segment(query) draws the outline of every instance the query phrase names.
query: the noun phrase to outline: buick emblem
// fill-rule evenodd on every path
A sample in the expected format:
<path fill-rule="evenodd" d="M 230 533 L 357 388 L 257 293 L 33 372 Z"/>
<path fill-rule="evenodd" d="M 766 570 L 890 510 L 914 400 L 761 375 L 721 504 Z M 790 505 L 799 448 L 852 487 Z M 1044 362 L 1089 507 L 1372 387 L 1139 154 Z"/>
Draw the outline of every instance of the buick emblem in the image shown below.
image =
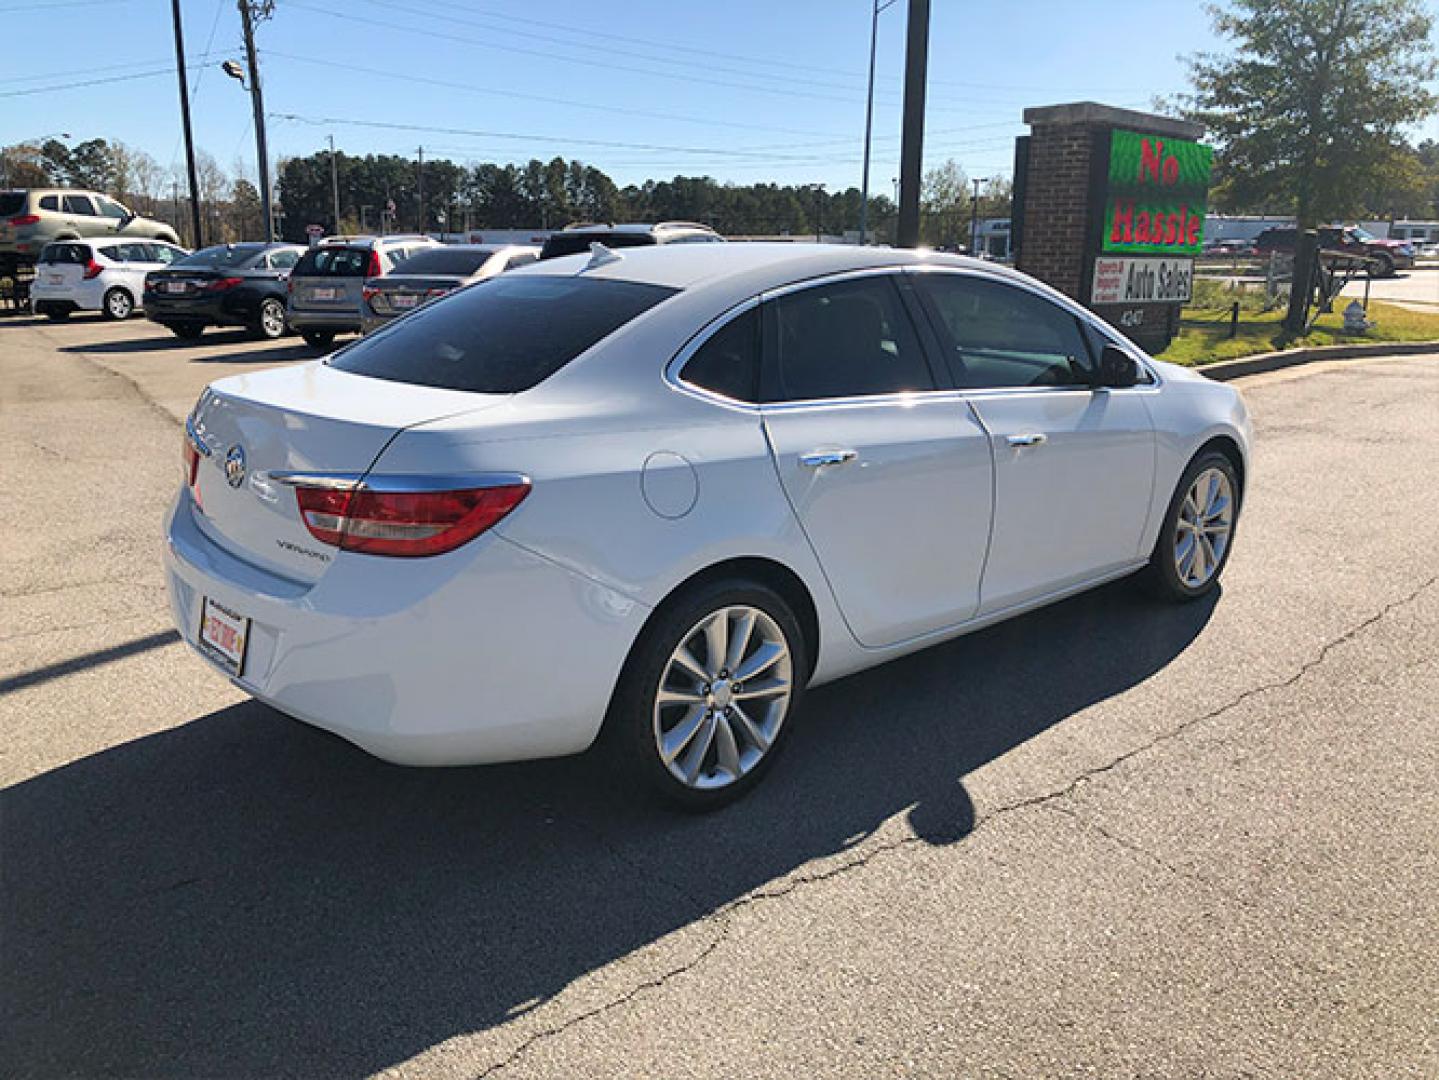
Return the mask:
<path fill-rule="evenodd" d="M 244 481 L 246 474 L 246 465 L 244 449 L 239 444 L 235 444 L 228 450 L 225 460 L 225 473 L 228 484 L 233 488 L 238 488 Z"/>

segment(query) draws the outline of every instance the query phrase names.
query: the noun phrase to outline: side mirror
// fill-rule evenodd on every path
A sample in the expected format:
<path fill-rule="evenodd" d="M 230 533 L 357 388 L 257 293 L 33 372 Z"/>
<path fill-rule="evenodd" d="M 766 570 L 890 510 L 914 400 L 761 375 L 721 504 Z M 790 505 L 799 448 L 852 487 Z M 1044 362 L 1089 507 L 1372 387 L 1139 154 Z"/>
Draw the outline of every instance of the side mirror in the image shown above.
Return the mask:
<path fill-rule="evenodd" d="M 1139 379 L 1139 369 L 1135 360 L 1116 346 L 1109 344 L 1104 347 L 1100 359 L 1096 382 L 1096 386 L 1111 388 L 1127 388 L 1135 386 Z"/>

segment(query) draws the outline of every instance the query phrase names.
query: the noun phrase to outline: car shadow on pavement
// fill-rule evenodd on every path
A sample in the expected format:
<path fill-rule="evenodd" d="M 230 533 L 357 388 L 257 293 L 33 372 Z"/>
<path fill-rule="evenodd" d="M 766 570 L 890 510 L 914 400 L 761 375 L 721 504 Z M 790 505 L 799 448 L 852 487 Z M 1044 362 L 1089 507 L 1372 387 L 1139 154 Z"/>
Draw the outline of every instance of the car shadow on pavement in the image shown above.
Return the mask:
<path fill-rule="evenodd" d="M 603 754 L 512 766 L 422 771 L 390 766 L 256 703 L 237 705 L 56 769 L 0 792 L 3 1043 L 3 1075 L 360 1076 L 383 1070 L 449 1038 L 497 1026 L 553 997 L 579 978 L 665 938 L 813 860 L 843 853 L 897 814 L 932 845 L 959 842 L 975 825 L 965 775 L 1084 709 L 1148 679 L 1183 651 L 1209 621 L 1215 600 L 1179 607 L 1152 604 L 1122 583 L 815 690 L 809 697 L 783 762 L 749 798 L 717 814 L 690 817 L 656 808 L 613 782 Z"/>
<path fill-rule="evenodd" d="M 60 352 L 99 355 L 117 355 L 173 351 L 181 349 L 201 350 L 205 349 L 226 350 L 212 354 L 192 356 L 189 362 L 200 363 L 218 362 L 231 363 L 272 363 L 289 360 L 313 359 L 321 355 L 297 337 L 277 341 L 267 347 L 260 348 L 261 342 L 250 336 L 246 330 L 212 331 L 195 340 L 180 339 L 162 330 L 154 337 L 120 339 L 62 346 Z"/>

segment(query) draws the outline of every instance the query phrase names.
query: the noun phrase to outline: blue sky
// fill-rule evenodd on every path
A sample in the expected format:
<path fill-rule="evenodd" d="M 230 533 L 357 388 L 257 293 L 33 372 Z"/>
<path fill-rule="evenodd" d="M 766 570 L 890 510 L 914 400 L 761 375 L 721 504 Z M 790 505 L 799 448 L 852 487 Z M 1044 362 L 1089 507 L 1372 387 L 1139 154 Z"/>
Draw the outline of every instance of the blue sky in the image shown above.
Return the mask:
<path fill-rule="evenodd" d="M 521 161 L 558 155 L 597 164 L 622 184 L 684 173 L 734 181 L 823 182 L 836 189 L 859 184 L 871 0 L 278 0 L 274 18 L 259 28 L 272 157 L 318 151 L 331 133 L 345 152 L 415 153 L 472 161 Z M 970 176 L 1008 175 L 1024 106 L 1089 99 L 1139 108 L 1186 85 L 1180 54 L 1215 46 L 1201 3 L 1184 0 L 933 0 L 926 166 L 955 158 Z M 164 166 L 183 165 L 169 7 L 165 0 L 0 0 L 0 19 L 12 44 L 0 76 L 0 145 L 65 130 L 77 141 L 102 136 L 144 148 Z M 242 54 L 236 0 L 182 0 L 196 141 L 227 169 L 253 170 L 254 146 L 248 95 L 217 68 L 221 59 Z M 880 15 L 872 190 L 886 192 L 897 169 L 906 0 Z M 66 47 L 48 53 L 37 45 L 61 39 Z M 61 83 L 114 80 L 60 90 Z"/>

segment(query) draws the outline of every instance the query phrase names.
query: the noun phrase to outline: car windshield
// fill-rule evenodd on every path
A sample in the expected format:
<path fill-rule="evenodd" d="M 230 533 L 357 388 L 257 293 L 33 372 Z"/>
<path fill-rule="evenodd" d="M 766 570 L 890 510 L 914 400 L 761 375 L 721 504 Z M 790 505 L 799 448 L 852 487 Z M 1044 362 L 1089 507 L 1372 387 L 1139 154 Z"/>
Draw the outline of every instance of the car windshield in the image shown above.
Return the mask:
<path fill-rule="evenodd" d="M 479 270 L 494 253 L 491 249 L 474 250 L 470 249 L 438 248 L 424 251 L 406 260 L 395 271 L 404 275 L 467 275 Z"/>
<path fill-rule="evenodd" d="M 241 266 L 251 260 L 261 249 L 256 245 L 226 245 L 210 247 L 200 250 L 175 261 L 171 265 L 176 267 L 234 268 Z"/>
<path fill-rule="evenodd" d="M 328 363 L 340 370 L 392 381 L 482 393 L 517 393 L 534 387 L 614 331 L 678 291 L 650 284 L 559 276 L 501 276 L 449 295 L 336 354 Z"/>
<path fill-rule="evenodd" d="M 1354 226 L 1348 230 L 1355 239 L 1364 242 L 1371 242 L 1377 239 L 1373 234 L 1358 226 Z"/>

